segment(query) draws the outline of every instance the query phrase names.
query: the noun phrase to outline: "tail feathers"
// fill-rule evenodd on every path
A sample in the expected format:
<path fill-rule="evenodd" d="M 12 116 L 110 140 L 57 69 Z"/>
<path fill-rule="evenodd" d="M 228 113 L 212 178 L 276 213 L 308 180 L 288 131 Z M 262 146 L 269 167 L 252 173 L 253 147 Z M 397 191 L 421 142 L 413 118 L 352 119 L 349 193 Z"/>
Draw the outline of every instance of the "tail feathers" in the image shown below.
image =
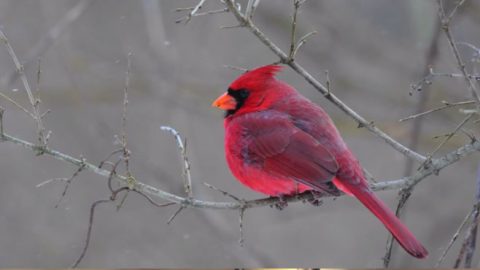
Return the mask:
<path fill-rule="evenodd" d="M 393 236 L 398 242 L 408 253 L 417 258 L 427 258 L 428 252 L 409 230 L 381 200 L 369 189 L 356 188 L 352 188 L 348 190 L 364 205 L 379 219 L 392 234 Z"/>

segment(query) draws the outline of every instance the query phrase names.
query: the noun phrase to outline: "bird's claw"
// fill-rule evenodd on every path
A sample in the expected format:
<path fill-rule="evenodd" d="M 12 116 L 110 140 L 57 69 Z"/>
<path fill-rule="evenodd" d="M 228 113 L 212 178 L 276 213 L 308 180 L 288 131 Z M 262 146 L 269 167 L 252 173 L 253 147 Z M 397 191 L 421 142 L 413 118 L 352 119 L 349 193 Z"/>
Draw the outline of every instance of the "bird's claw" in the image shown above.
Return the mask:
<path fill-rule="evenodd" d="M 323 203 L 324 202 L 320 199 L 323 197 L 323 193 L 322 192 L 311 190 L 313 191 L 310 191 L 312 195 L 312 197 L 306 200 L 312 205 L 315 206 L 321 206 Z"/>
<path fill-rule="evenodd" d="M 288 205 L 288 202 L 286 201 L 286 197 L 285 195 L 281 195 L 275 198 L 278 198 L 278 201 L 274 204 L 273 205 L 276 209 L 281 210 L 285 209 Z"/>

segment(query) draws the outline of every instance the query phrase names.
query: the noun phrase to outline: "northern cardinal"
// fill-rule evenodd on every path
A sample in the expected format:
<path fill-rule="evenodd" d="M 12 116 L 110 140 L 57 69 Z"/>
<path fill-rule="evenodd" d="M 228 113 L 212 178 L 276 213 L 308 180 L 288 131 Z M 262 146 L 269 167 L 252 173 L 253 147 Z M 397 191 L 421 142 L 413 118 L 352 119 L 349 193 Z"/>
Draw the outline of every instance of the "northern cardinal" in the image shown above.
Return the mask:
<path fill-rule="evenodd" d="M 359 163 L 344 142 L 329 116 L 323 109 L 300 94 L 292 87 L 285 83 L 276 79 L 275 75 L 283 68 L 278 65 L 268 65 L 246 72 L 230 84 L 228 91 L 216 99 L 212 105 L 226 111 L 224 122 L 225 132 L 225 152 L 227 162 L 234 176 L 242 183 L 253 190 L 267 195 L 280 197 L 308 191 L 331 192 L 340 190 L 355 197 L 378 218 L 407 252 L 416 258 L 425 258 L 429 253 L 409 230 L 379 198 L 370 189 Z"/>

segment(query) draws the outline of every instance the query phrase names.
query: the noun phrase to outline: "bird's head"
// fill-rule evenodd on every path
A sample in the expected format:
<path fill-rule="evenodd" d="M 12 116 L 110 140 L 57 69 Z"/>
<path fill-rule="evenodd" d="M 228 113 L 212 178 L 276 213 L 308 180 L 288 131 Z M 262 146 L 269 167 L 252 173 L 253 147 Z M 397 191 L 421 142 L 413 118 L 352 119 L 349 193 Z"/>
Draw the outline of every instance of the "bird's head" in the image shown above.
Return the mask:
<path fill-rule="evenodd" d="M 225 117 L 235 114 L 240 111 L 244 112 L 255 111 L 267 108 L 269 103 L 270 92 L 275 89 L 275 83 L 278 83 L 274 76 L 284 67 L 277 65 L 267 65 L 249 71 L 243 74 L 230 84 L 228 91 L 216 99 L 212 104 L 213 107 L 216 107 L 226 111 Z"/>

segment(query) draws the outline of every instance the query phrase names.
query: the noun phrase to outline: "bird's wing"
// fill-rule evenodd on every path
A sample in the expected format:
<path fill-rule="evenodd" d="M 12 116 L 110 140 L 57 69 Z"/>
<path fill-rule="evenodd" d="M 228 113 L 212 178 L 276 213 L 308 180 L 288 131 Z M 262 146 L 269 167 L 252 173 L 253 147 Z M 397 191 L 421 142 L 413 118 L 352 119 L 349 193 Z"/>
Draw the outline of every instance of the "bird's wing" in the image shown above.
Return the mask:
<path fill-rule="evenodd" d="M 266 111 L 259 113 L 251 113 L 245 116 L 242 122 L 244 136 L 247 138 L 244 150 L 247 159 L 255 160 L 263 166 L 263 170 L 274 175 L 292 179 L 317 189 L 324 190 L 329 189 L 326 185 L 335 175 L 338 169 L 338 165 L 334 156 L 326 149 L 313 137 L 295 126 L 287 115 L 282 113 Z"/>

